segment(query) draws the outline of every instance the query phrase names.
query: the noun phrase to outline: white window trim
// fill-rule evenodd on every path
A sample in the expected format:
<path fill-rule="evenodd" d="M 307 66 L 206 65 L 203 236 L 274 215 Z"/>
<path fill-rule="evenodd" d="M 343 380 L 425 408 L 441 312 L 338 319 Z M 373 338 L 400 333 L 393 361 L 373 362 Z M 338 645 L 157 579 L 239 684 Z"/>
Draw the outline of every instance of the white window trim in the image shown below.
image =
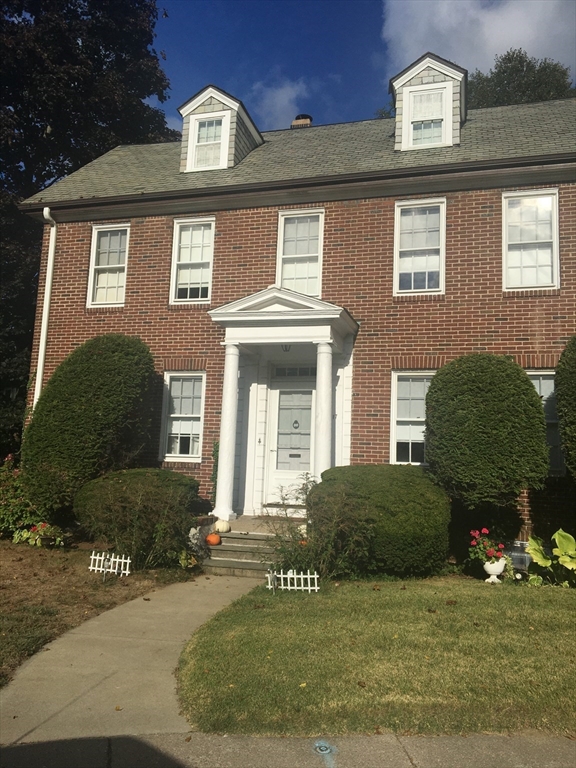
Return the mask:
<path fill-rule="evenodd" d="M 396 456 L 396 437 L 397 415 L 397 408 L 398 378 L 403 376 L 414 378 L 432 378 L 437 371 L 434 369 L 429 370 L 422 370 L 412 371 L 406 370 L 392 371 L 391 388 L 390 430 L 390 464 L 401 465 L 407 465 L 411 462 L 397 462 L 395 458 Z M 427 464 L 416 464 L 412 466 L 427 466 Z"/>
<path fill-rule="evenodd" d="M 124 306 L 126 298 L 128 258 L 129 253 L 130 223 L 122 223 L 120 224 L 93 225 L 90 258 L 90 265 L 86 306 L 89 308 L 96 307 Z M 124 300 L 121 302 L 96 302 L 93 300 L 96 266 L 96 252 L 98 233 L 104 231 L 114 231 L 117 230 L 126 230 L 126 254 L 124 266 L 125 283 L 124 294 Z"/>
<path fill-rule="evenodd" d="M 431 148 L 453 145 L 453 81 L 449 80 L 444 82 L 404 87 L 402 99 L 402 143 L 401 150 L 425 150 Z M 443 104 L 442 131 L 442 138 L 441 142 L 414 145 L 412 127 L 412 94 L 426 91 L 433 92 L 441 91 L 444 93 Z"/>
<path fill-rule="evenodd" d="M 446 198 L 428 198 L 403 201 L 397 201 L 395 205 L 394 240 L 393 296 L 420 295 L 440 295 L 445 293 L 445 278 L 446 224 Z M 423 207 L 437 204 L 440 208 L 440 266 L 439 287 L 435 289 L 422 289 L 400 290 L 399 285 L 400 249 L 400 219 L 402 209 L 406 208 Z"/>
<path fill-rule="evenodd" d="M 213 269 L 215 241 L 215 217 L 206 217 L 179 219 L 174 219 L 171 272 L 170 291 L 170 298 L 169 303 L 174 305 L 187 304 L 209 304 L 211 300 L 211 293 Z M 186 299 L 176 299 L 177 260 L 178 254 L 180 226 L 210 223 L 212 226 L 212 256 L 210 266 L 210 273 L 208 287 L 208 298 Z"/>
<path fill-rule="evenodd" d="M 168 371 L 164 373 L 164 388 L 162 409 L 161 432 L 159 455 L 159 460 L 164 462 L 183 463 L 201 463 L 202 459 L 203 445 L 203 437 L 206 385 L 206 373 L 199 371 Z M 166 450 L 167 432 L 169 416 L 168 409 L 169 403 L 170 383 L 171 377 L 184 378 L 200 378 L 202 381 L 202 396 L 201 411 L 199 421 L 200 425 L 199 434 L 200 435 L 198 456 L 186 456 L 167 454 Z"/>
<path fill-rule="evenodd" d="M 320 299 L 322 295 L 323 246 L 324 226 L 325 208 L 312 208 L 310 209 L 300 209 L 279 211 L 277 242 L 276 286 L 282 289 L 283 238 L 284 240 L 284 223 L 287 218 L 298 216 L 319 215 L 319 220 L 318 262 L 318 293 L 313 295 Z M 311 295 L 313 294 L 301 294 L 304 295 Z"/>
<path fill-rule="evenodd" d="M 525 369 L 525 373 L 529 376 L 551 376 L 554 381 L 554 391 L 556 392 L 555 382 L 556 372 L 554 369 Z M 566 467 L 564 463 L 562 467 L 555 468 L 549 465 L 548 475 L 557 477 L 566 475 Z M 547 421 L 545 417 L 546 425 L 552 422 Z M 559 425 L 560 421 L 558 418 L 557 424 Z M 547 445 L 550 446 L 547 441 Z"/>
<path fill-rule="evenodd" d="M 523 190 L 502 193 L 502 291 L 507 292 L 513 292 L 529 290 L 552 290 L 560 288 L 559 251 L 559 221 L 558 188 L 551 189 Z M 548 196 L 552 198 L 553 211 L 552 234 L 552 265 L 553 279 L 552 283 L 544 285 L 507 287 L 507 258 L 508 252 L 507 229 L 507 222 L 508 200 L 516 198 L 539 197 Z"/>
<path fill-rule="evenodd" d="M 198 114 L 191 114 L 190 118 L 188 140 L 188 147 L 186 172 L 199 172 L 217 169 L 228 168 L 228 162 L 231 111 L 226 109 L 225 111 L 209 112 Z M 195 167 L 194 162 L 198 131 L 197 126 L 198 122 L 216 119 L 222 119 L 220 154 L 219 164 L 211 166 Z"/>

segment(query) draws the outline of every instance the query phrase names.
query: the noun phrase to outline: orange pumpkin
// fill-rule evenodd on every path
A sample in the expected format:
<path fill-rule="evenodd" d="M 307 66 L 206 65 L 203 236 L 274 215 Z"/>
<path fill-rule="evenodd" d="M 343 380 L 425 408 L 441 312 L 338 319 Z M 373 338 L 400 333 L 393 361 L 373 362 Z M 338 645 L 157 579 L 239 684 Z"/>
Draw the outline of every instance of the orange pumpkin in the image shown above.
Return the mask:
<path fill-rule="evenodd" d="M 216 533 L 211 533 L 206 536 L 206 542 L 209 546 L 213 546 L 218 545 L 221 543 L 221 537 Z"/>

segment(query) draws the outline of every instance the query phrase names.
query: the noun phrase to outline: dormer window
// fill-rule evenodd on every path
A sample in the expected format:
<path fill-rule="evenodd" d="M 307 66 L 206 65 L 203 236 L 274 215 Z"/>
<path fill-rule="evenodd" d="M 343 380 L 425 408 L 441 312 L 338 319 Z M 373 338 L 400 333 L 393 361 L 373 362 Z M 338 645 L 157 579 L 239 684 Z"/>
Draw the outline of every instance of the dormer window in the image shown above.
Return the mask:
<path fill-rule="evenodd" d="M 178 109 L 183 117 L 180 172 L 193 172 L 232 168 L 257 147 L 263 144 L 263 139 L 241 102 L 214 86 L 207 86 Z"/>
<path fill-rule="evenodd" d="M 403 124 L 402 149 L 417 149 L 435 146 L 444 146 L 452 144 L 452 98 L 453 90 L 451 82 L 445 82 L 440 87 L 420 86 L 406 87 L 404 91 L 405 117 Z"/>
<path fill-rule="evenodd" d="M 190 125 L 192 146 L 188 156 L 188 171 L 227 168 L 228 162 L 229 130 L 230 124 L 230 111 L 224 112 L 194 116 Z"/>
<path fill-rule="evenodd" d="M 396 110 L 395 143 L 394 147 L 396 151 L 423 150 L 430 148 L 453 146 L 460 143 L 460 132 L 466 116 L 466 85 L 467 71 L 431 53 L 427 53 L 390 81 L 390 91 L 393 95 Z"/>

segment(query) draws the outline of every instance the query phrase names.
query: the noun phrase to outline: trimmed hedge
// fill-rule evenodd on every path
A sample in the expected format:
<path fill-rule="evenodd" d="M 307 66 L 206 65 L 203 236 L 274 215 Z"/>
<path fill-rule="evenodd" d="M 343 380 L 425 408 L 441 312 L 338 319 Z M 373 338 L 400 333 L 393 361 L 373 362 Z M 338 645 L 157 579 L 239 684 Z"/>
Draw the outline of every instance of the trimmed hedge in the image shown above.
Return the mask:
<path fill-rule="evenodd" d="M 155 383 L 154 365 L 149 349 L 140 339 L 117 334 L 95 337 L 81 345 L 60 364 L 44 388 L 36 406 L 33 417 L 24 434 L 22 457 L 24 487 L 31 502 L 46 516 L 70 508 L 75 492 L 89 480 L 110 471 L 141 464 L 140 456 L 148 445 Z"/>
<path fill-rule="evenodd" d="M 439 370 L 432 379 L 426 398 L 426 456 L 431 471 L 450 496 L 460 500 L 467 507 L 472 509 L 484 503 L 505 506 L 514 503 L 521 491 L 528 488 L 541 488 L 548 473 L 548 454 L 543 407 L 536 390 L 523 369 L 509 358 L 488 354 L 472 354 L 455 359 Z"/>
<path fill-rule="evenodd" d="M 576 335 L 571 337 L 561 355 L 556 369 L 555 384 L 562 450 L 564 455 L 566 465 L 574 478 L 576 478 Z"/>
<path fill-rule="evenodd" d="M 137 569 L 168 565 L 177 565 L 182 552 L 189 548 L 188 534 L 201 507 L 198 497 L 198 480 L 168 470 L 144 468 L 115 472 L 93 480 L 82 487 L 74 499 L 74 512 L 82 527 L 95 539 L 104 541 L 118 552 L 132 557 L 132 568 Z"/>
<path fill-rule="evenodd" d="M 444 491 L 436 485 L 421 467 L 398 465 L 355 465 L 329 469 L 322 474 L 322 482 L 311 489 L 308 499 L 310 549 L 313 557 L 328 564 L 325 570 L 330 575 L 366 575 L 372 573 L 385 573 L 398 576 L 424 576 L 438 571 L 445 564 L 448 548 L 448 528 L 450 520 L 450 502 Z"/>

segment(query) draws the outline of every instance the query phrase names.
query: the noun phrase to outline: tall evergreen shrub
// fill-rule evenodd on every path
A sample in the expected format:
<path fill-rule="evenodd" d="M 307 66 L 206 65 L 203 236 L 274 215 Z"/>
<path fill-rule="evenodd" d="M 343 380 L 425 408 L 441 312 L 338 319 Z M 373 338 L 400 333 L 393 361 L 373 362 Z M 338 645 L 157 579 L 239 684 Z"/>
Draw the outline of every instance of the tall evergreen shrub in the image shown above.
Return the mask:
<path fill-rule="evenodd" d="M 483 504 L 512 505 L 524 488 L 541 488 L 548 472 L 548 453 L 543 408 L 536 390 L 521 367 L 507 357 L 488 354 L 472 354 L 455 359 L 439 370 L 432 379 L 426 399 L 426 458 L 432 472 L 451 497 L 459 500 L 470 510 Z"/>
<path fill-rule="evenodd" d="M 556 370 L 555 383 L 562 450 L 564 455 L 566 465 L 573 477 L 576 478 L 576 334 L 570 338 L 562 353 Z"/>
<path fill-rule="evenodd" d="M 155 385 L 153 358 L 147 346 L 138 338 L 117 334 L 109 334 L 90 339 L 75 350 L 59 365 L 42 392 L 24 436 L 22 454 L 24 487 L 30 501 L 46 516 L 71 508 L 74 493 L 86 482 L 107 472 L 137 465 L 148 443 Z"/>

